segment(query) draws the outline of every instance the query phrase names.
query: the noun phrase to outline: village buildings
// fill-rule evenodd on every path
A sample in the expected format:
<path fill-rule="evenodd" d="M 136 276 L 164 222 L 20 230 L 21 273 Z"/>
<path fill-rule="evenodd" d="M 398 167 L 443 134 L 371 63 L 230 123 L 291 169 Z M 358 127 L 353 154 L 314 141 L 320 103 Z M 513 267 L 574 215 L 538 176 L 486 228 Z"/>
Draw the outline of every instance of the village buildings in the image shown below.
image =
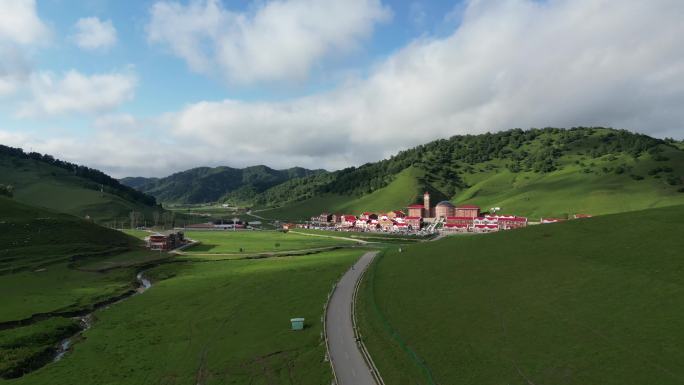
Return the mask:
<path fill-rule="evenodd" d="M 363 212 L 357 217 L 350 214 L 331 214 L 325 213 L 311 218 L 310 225 L 319 228 L 334 228 L 349 231 L 419 232 L 420 230 L 439 231 L 446 233 L 465 232 L 485 233 L 519 228 L 528 226 L 528 218 L 509 215 L 492 215 L 481 213 L 480 207 L 473 205 L 462 205 L 456 206 L 449 201 L 442 201 L 431 207 L 430 192 L 425 192 L 423 196 L 423 202 L 410 205 L 406 207 L 406 212 L 397 210 L 384 213 Z"/>

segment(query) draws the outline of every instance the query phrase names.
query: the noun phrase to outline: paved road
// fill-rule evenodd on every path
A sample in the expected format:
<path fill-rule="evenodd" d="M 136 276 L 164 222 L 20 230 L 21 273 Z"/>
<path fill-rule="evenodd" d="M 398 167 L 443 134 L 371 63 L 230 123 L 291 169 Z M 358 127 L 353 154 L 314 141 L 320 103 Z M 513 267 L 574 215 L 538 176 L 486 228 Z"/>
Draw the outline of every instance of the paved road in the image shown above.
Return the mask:
<path fill-rule="evenodd" d="M 364 360 L 355 340 L 351 315 L 354 287 L 363 272 L 376 256 L 377 252 L 367 252 L 355 263 L 354 268 L 349 270 L 340 280 L 330 300 L 326 315 L 326 330 L 329 346 L 330 357 L 339 385 L 376 385 L 369 368 Z"/>

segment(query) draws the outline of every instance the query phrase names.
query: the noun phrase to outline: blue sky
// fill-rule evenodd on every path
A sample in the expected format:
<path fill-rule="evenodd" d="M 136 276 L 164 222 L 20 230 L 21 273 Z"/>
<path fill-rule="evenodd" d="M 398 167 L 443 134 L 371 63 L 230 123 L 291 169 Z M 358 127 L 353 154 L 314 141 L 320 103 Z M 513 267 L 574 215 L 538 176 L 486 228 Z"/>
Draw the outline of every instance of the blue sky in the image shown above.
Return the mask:
<path fill-rule="evenodd" d="M 122 0 L 118 1 L 96 0 L 75 1 L 71 0 L 47 0 L 37 3 L 38 14 L 48 21 L 56 40 L 49 48 L 39 51 L 35 58 L 35 67 L 59 72 L 77 68 L 82 72 L 91 73 L 115 71 L 132 65 L 141 81 L 136 93 L 135 101 L 127 104 L 123 111 L 141 114 L 157 114 L 180 108 L 185 104 L 205 100 L 220 100 L 226 98 L 245 100 L 279 100 L 300 96 L 335 87 L 341 72 L 352 71 L 362 74 L 371 66 L 415 39 L 425 36 L 444 35 L 453 31 L 457 21 L 444 19 L 459 5 L 458 1 L 383 1 L 392 11 L 391 20 L 378 24 L 374 33 L 362 42 L 361 47 L 350 56 L 323 60 L 306 81 L 284 84 L 260 84 L 256 86 L 228 84 L 215 76 L 206 76 L 189 71 L 186 63 L 169 55 L 166 48 L 148 44 L 146 30 L 149 19 L 150 9 L 156 1 L 146 0 Z M 74 25 L 79 18 L 92 16 L 111 21 L 117 27 L 118 43 L 104 53 L 85 52 L 68 40 L 73 33 Z M 238 12 L 248 12 L 255 2 L 242 0 L 236 1 L 222 0 L 226 8 Z"/>
<path fill-rule="evenodd" d="M 414 145 L 455 134 L 478 133 L 517 127 L 607 125 L 663 136 L 683 137 L 681 103 L 684 99 L 684 64 L 680 38 L 684 33 L 676 17 L 684 8 L 677 0 L 636 1 L 582 0 L 492 0 L 448 1 L 336 0 L 135 0 L 0 0 L 0 143 L 45 152 L 107 171 L 115 175 L 162 175 L 200 165 L 244 166 L 253 164 L 337 168 L 377 160 Z"/>
<path fill-rule="evenodd" d="M 312 70 L 307 79 L 301 81 L 267 84 L 230 84 L 216 74 L 208 76 L 189 70 L 185 62 L 169 54 L 167 48 L 150 44 L 147 35 L 151 7 L 159 1 L 147 0 L 86 0 L 82 1 L 64 0 L 45 0 L 36 2 L 36 13 L 50 29 L 49 43 L 32 52 L 31 64 L 37 70 L 61 73 L 74 69 L 87 74 L 117 72 L 130 67 L 138 79 L 134 100 L 125 101 L 114 112 L 132 114 L 139 117 L 152 116 L 179 109 L 188 104 L 208 100 L 234 99 L 248 101 L 278 101 L 332 89 L 350 73 L 362 76 L 377 62 L 417 38 L 443 35 L 455 29 L 457 20 L 449 16 L 459 6 L 459 1 L 386 1 L 382 3 L 392 10 L 390 19 L 377 24 L 375 33 L 363 40 L 352 55 L 322 59 Z M 0 116 L 0 125 L 5 129 L 17 131 L 48 131 L 41 128 L 48 126 L 59 135 L 87 133 L 92 116 L 61 116 L 46 118 L 17 118 L 13 116 L 11 102 Z M 105 50 L 85 51 L 72 41 L 77 21 L 86 17 L 95 17 L 104 21 L 111 21 L 116 30 L 117 42 Z M 235 1 L 222 0 L 222 4 L 230 11 L 252 13 L 259 2 L 241 0 Z"/>

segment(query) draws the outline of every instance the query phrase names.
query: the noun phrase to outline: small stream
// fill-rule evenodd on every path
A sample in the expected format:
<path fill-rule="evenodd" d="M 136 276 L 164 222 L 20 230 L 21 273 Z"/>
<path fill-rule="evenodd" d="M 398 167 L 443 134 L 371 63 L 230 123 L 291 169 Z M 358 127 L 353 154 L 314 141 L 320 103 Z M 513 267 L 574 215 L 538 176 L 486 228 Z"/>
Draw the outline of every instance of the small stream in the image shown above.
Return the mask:
<path fill-rule="evenodd" d="M 72 348 L 74 339 L 78 337 L 92 326 L 93 318 L 93 314 L 100 308 L 96 308 L 92 312 L 78 318 L 80 323 L 80 330 L 73 335 L 61 341 L 57 347 L 52 362 L 59 362 Z M 134 293 L 120 300 L 104 307 L 107 308 L 111 305 L 122 302 L 136 294 L 141 294 L 152 287 L 152 282 L 148 279 L 144 277 L 144 271 L 140 271 L 136 276 L 136 278 L 138 285 Z"/>

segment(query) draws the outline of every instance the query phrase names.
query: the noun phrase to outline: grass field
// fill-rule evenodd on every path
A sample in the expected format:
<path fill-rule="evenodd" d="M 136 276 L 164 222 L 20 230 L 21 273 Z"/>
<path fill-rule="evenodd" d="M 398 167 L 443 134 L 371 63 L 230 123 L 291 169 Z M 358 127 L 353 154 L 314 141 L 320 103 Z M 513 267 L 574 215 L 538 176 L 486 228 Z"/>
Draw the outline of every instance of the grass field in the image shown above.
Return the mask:
<path fill-rule="evenodd" d="M 324 361 L 325 348 L 321 340 L 323 306 L 333 283 L 364 251 L 358 250 L 343 250 L 297 257 L 203 263 L 170 264 L 155 268 L 147 273 L 155 282 L 154 286 L 143 294 L 97 312 L 95 325 L 84 333 L 84 339 L 61 361 L 47 366 L 8 384 L 86 384 L 93 385 L 116 384 L 283 384 L 312 385 L 329 384 L 331 380 L 330 365 Z M 291 317 L 306 317 L 306 328 L 300 332 L 289 331 Z"/>
<path fill-rule="evenodd" d="M 185 250 L 187 254 L 248 254 L 268 252 L 277 252 L 308 249 L 332 246 L 352 246 L 356 244 L 351 241 L 310 236 L 274 231 L 187 231 L 186 237 L 202 243 Z"/>
<path fill-rule="evenodd" d="M 684 205 L 532 227 L 520 230 L 480 236 L 447 238 L 433 243 L 406 246 L 401 254 L 391 248 L 369 271 L 360 293 L 359 313 L 362 333 L 370 352 L 388 384 L 638 384 L 681 384 L 684 380 L 684 332 L 680 321 L 684 316 L 684 237 Z"/>

